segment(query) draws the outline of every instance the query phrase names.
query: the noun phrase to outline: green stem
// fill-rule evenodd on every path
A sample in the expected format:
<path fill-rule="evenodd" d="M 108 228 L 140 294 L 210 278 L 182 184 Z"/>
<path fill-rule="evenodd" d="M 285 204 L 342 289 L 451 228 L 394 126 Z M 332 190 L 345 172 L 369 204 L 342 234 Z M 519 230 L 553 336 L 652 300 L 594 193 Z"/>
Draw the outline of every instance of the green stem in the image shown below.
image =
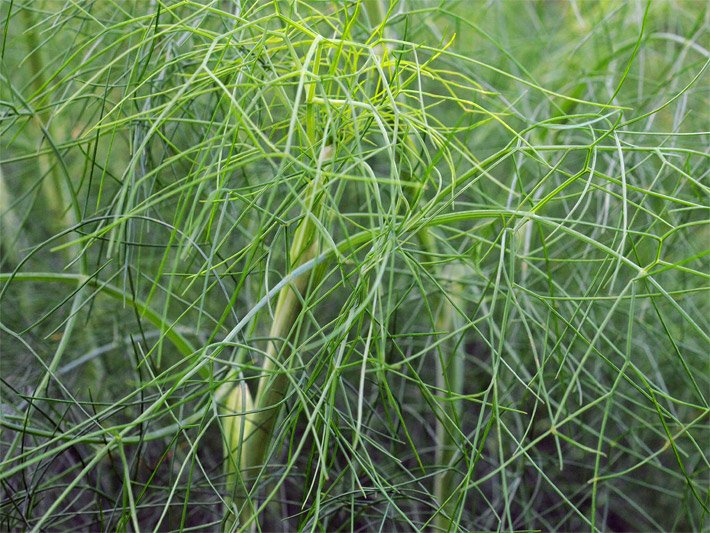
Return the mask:
<path fill-rule="evenodd" d="M 28 30 L 25 35 L 30 54 L 28 60 L 31 72 L 30 76 L 34 99 L 42 94 L 41 98 L 31 107 L 44 109 L 34 113 L 33 118 L 37 127 L 50 144 L 54 143 L 59 137 L 55 123 L 51 118 L 48 99 L 49 91 L 46 86 L 45 65 L 43 54 L 45 47 L 41 46 L 35 21 L 31 11 L 25 8 L 20 10 L 24 24 Z M 57 227 L 61 231 L 76 224 L 77 216 L 73 209 L 67 209 L 62 177 L 59 165 L 52 163 L 50 152 L 41 152 L 37 157 L 40 175 L 49 177 L 42 181 L 41 189 L 44 201 L 48 210 L 51 215 L 50 219 Z"/>
<path fill-rule="evenodd" d="M 228 468 L 236 462 L 239 468 L 228 479 L 229 491 L 235 493 L 233 501 L 239 512 L 239 523 L 242 528 L 252 529 L 256 526 L 255 507 L 249 495 L 263 465 L 282 402 L 288 392 L 289 384 L 287 370 L 283 366 L 290 358 L 290 341 L 294 341 L 292 334 L 293 327 L 302 310 L 302 296 L 306 291 L 311 274 L 307 273 L 296 278 L 291 286 L 287 286 L 280 292 L 275 311 L 261 376 L 253 406 L 244 407 L 241 399 L 232 401 L 226 412 L 239 418 L 251 413 L 243 422 L 235 422 L 226 432 L 229 437 L 225 440 L 230 444 L 227 460 L 231 464 Z M 309 245 L 300 255 L 299 265 L 315 257 L 315 246 Z M 242 395 L 247 396 L 247 405 L 252 403 L 243 380 L 232 392 L 232 397 Z M 236 522 L 232 517 L 225 521 L 227 530 L 231 530 Z M 292 249 L 300 244 L 301 240 L 297 238 Z M 309 225 L 304 222 L 299 229 L 304 228 Z"/>
<path fill-rule="evenodd" d="M 22 222 L 15 209 L 12 204 L 11 192 L 7 186 L 1 167 L 0 168 L 0 249 L 4 255 L 4 259 L 12 264 L 16 264 L 19 259 L 18 248 L 24 248 L 28 247 L 24 233 L 22 231 Z"/>
<path fill-rule="evenodd" d="M 291 358 L 291 347 L 296 340 L 293 336 L 295 324 L 302 311 L 302 301 L 311 280 L 314 276 L 314 270 L 297 277 L 280 291 L 275 309 L 269 335 L 270 339 L 262 367 L 262 372 L 253 404 L 253 414 L 244 422 L 248 432 L 239 443 L 239 452 L 233 451 L 233 455 L 238 453 L 240 466 L 240 486 L 236 489 L 242 494 L 238 519 L 241 527 L 253 529 L 257 524 L 258 517 L 254 515 L 255 507 L 249 495 L 264 465 L 265 455 L 271 441 L 274 427 L 279 415 L 282 402 L 288 393 L 289 383 L 286 365 Z M 303 218 L 296 230 L 290 249 L 291 268 L 294 269 L 315 258 L 318 253 L 317 233 L 312 218 L 317 216 L 319 211 L 318 192 L 322 186 L 320 168 L 330 147 L 326 146 L 317 159 L 318 170 L 306 189 Z M 316 109 L 313 104 L 316 88 L 315 82 L 306 83 L 306 128 L 311 150 L 317 145 Z M 314 62 L 313 72 L 317 75 L 320 69 L 320 53 L 317 42 L 313 44 Z M 228 526 L 232 526 L 231 519 L 226 522 Z"/>
<path fill-rule="evenodd" d="M 45 218 L 50 230 L 58 235 L 75 226 L 81 217 L 80 208 L 61 154 L 57 148 L 61 134 L 57 125 L 57 121 L 52 119 L 50 101 L 51 95 L 46 74 L 47 63 L 43 54 L 47 44 L 41 42 L 35 18 L 28 7 L 20 10 L 22 20 L 27 29 L 24 35 L 29 48 L 29 63 L 32 94 L 28 101 L 28 108 L 32 109 L 34 123 L 40 134 L 40 147 L 44 138 L 53 151 L 48 152 L 39 150 L 37 157 L 39 172 L 42 179 L 40 191 L 49 216 Z M 77 270 L 85 277 L 88 272 L 87 259 L 78 243 L 64 249 L 64 259 L 69 266 L 79 257 Z M 67 344 L 73 332 L 76 319 L 72 315 L 62 336 L 62 340 L 52 360 L 52 365 L 59 365 Z M 50 374 L 53 370 L 51 365 L 40 384 L 40 390 L 49 382 Z M 101 375 L 105 372 L 97 360 L 89 366 Z M 80 291 L 75 294 L 72 308 L 81 306 Z M 91 343 L 95 344 L 92 332 L 88 329 L 87 334 Z M 35 2 L 34 7 L 44 8 L 43 2 Z M 67 236 L 61 236 L 65 241 Z"/>
<path fill-rule="evenodd" d="M 455 471 L 448 468 L 455 454 L 455 436 L 459 429 L 455 426 L 460 418 L 460 402 L 452 399 L 463 392 L 463 358 L 456 354 L 453 343 L 449 340 L 443 343 L 443 347 L 438 350 L 436 384 L 442 396 L 446 397 L 444 413 L 437 421 L 436 432 L 437 437 L 435 462 L 443 469 L 434 479 L 434 495 L 437 502 L 441 507 L 433 517 L 434 527 L 441 530 L 449 530 L 457 505 L 453 495 L 456 485 Z M 417 238 L 421 246 L 425 267 L 433 275 L 438 278 L 445 277 L 452 272 L 448 268 L 441 271 L 436 266 L 437 245 L 434 236 L 428 227 L 424 226 L 417 231 Z M 442 295 L 434 299 L 435 327 L 437 331 L 446 334 L 452 333 L 456 307 Z M 381 0 L 365 0 L 364 3 L 370 24 L 378 24 L 385 39 L 393 39 L 392 31 L 385 23 L 388 12 Z M 401 82 L 393 75 L 392 68 L 389 64 L 391 52 L 386 41 L 381 41 L 380 46 L 382 59 L 389 63 L 383 66 L 383 71 L 388 73 L 393 83 Z M 407 135 L 404 139 L 409 153 L 416 153 L 416 146 L 411 136 Z M 410 204 L 417 201 L 411 194 L 406 198 Z M 395 98 L 401 100 L 401 91 L 397 90 Z M 457 283 L 459 292 L 464 289 Z"/>
<path fill-rule="evenodd" d="M 104 294 L 118 300 L 131 307 L 162 331 L 164 335 L 178 350 L 183 356 L 190 356 L 194 354 L 195 350 L 187 339 L 172 327 L 166 327 L 162 316 L 155 312 L 142 301 L 134 298 L 128 293 L 112 285 L 103 282 L 98 278 L 77 274 L 65 273 L 25 272 L 23 273 L 0 273 L 0 282 L 19 281 L 59 282 L 92 287 Z M 203 368 L 200 374 L 209 379 L 209 369 Z"/>
<path fill-rule="evenodd" d="M 436 448 L 435 463 L 443 469 L 434 479 L 434 494 L 440 508 L 434 518 L 434 525 L 436 529 L 449 530 L 457 508 L 457 502 L 454 496 L 457 483 L 456 471 L 450 466 L 456 455 L 456 435 L 460 433 L 461 401 L 454 398 L 462 394 L 465 370 L 463 354 L 458 350 L 455 338 L 451 337 L 442 342 L 438 350 L 437 367 L 437 386 L 439 393 L 445 400 L 442 417 L 437 420 L 436 435 Z M 456 308 L 463 305 L 462 295 L 464 290 L 461 280 L 464 274 L 464 268 L 459 264 L 455 263 L 442 270 L 442 278 L 452 280 L 448 292 L 450 299 L 441 296 L 436 325 L 437 331 L 444 335 L 450 335 L 455 329 Z"/>
<path fill-rule="evenodd" d="M 290 286 L 284 287 L 279 295 L 269 336 L 270 337 L 254 403 L 253 413 L 249 418 L 249 433 L 244 438 L 240 455 L 242 479 L 248 489 L 253 486 L 263 465 L 282 402 L 287 395 L 289 386 L 288 371 L 284 366 L 290 359 L 293 336 L 293 327 L 302 311 L 302 300 L 313 275 L 311 271 L 296 278 Z M 295 259 L 294 268 L 316 257 L 317 248 L 313 223 L 306 217 L 300 224 L 291 247 L 291 257 Z M 241 509 L 240 522 L 243 527 L 255 522 L 252 502 L 247 502 Z"/>
<path fill-rule="evenodd" d="M 227 492 L 224 531 L 233 531 L 239 524 L 239 519 L 244 524 L 249 524 L 254 514 L 254 506 L 249 496 L 250 485 L 243 475 L 243 469 L 247 458 L 245 452 L 249 449 L 250 439 L 258 438 L 258 434 L 254 430 L 253 418 L 247 415 L 253 412 L 253 401 L 247 385 L 239 374 L 236 387 L 228 380 L 223 389 L 226 394 L 226 400 L 222 408 L 224 416 L 223 420 L 224 446 L 224 467 L 226 476 Z"/>

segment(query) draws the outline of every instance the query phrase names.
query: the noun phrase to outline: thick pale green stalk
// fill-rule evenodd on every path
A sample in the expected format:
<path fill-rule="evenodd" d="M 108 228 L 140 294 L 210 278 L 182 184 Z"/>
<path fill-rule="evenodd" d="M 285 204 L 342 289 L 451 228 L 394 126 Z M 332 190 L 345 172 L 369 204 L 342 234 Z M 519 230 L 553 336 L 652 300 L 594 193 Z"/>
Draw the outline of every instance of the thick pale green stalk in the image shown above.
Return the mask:
<path fill-rule="evenodd" d="M 275 424 L 279 414 L 281 403 L 288 391 L 287 365 L 290 358 L 290 344 L 292 329 L 302 310 L 302 299 L 312 275 L 304 274 L 282 290 L 279 295 L 270 332 L 270 339 L 267 349 L 253 409 L 245 408 L 241 398 L 247 398 L 248 391 L 243 383 L 230 394 L 226 413 L 238 415 L 232 418 L 240 419 L 239 413 L 252 410 L 245 424 L 236 421 L 225 427 L 226 441 L 230 446 L 227 459 L 228 487 L 237 495 L 232 500 L 240 511 L 239 524 L 241 528 L 255 526 L 254 503 L 248 495 L 263 465 Z M 317 249 L 313 224 L 306 218 L 301 222 L 291 248 L 291 257 L 295 259 L 294 268 L 315 257 Z M 235 523 L 228 519 L 226 525 L 231 529 Z M 238 464 L 239 474 L 231 470 Z M 236 430 L 238 439 L 233 438 Z"/>
<path fill-rule="evenodd" d="M 239 458 L 242 489 L 248 491 L 238 519 L 240 528 L 254 528 L 257 524 L 258 517 L 253 514 L 255 504 L 248 496 L 264 464 L 265 456 L 270 444 L 274 427 L 279 415 L 281 404 L 288 392 L 289 383 L 287 366 L 290 360 L 290 348 L 295 339 L 291 339 L 293 327 L 302 311 L 302 300 L 313 275 L 312 271 L 295 278 L 290 285 L 283 288 L 279 294 L 269 335 L 269 341 L 255 398 L 253 414 L 248 421 L 250 432 L 241 444 L 238 452 Z M 315 162 L 318 170 L 306 188 L 303 217 L 295 233 L 290 249 L 290 268 L 294 269 L 314 258 L 318 252 L 317 233 L 312 217 L 317 216 L 320 210 L 317 200 L 322 178 L 320 168 L 334 148 L 328 145 L 323 147 Z M 304 84 L 306 96 L 306 121 L 307 137 L 312 147 L 318 143 L 316 132 L 316 113 L 312 102 L 315 95 L 316 83 Z M 313 71 L 318 74 L 320 66 L 319 44 L 315 41 L 306 62 L 313 58 Z"/>
<path fill-rule="evenodd" d="M 243 523 L 248 523 L 253 515 L 254 507 L 249 496 L 249 488 L 242 474 L 243 454 L 249 448 L 248 441 L 257 437 L 254 428 L 252 417 L 247 415 L 253 412 L 253 401 L 249 389 L 239 375 L 239 383 L 234 387 L 230 381 L 222 388 L 226 396 L 224 403 L 221 407 L 223 413 L 224 453 L 224 467 L 227 486 L 226 500 L 228 509 L 225 514 L 225 531 L 232 531 L 238 524 L 238 518 Z"/>
<path fill-rule="evenodd" d="M 245 465 L 249 468 L 260 468 L 263 464 L 264 457 L 279 411 L 279 407 L 288 390 L 287 369 L 281 367 L 290 359 L 290 339 L 292 328 L 302 309 L 302 298 L 308 286 L 311 275 L 305 274 L 295 280 L 292 285 L 283 289 L 279 296 L 270 333 L 270 341 L 267 348 L 267 355 L 263 365 L 263 371 L 259 383 L 255 406 L 254 425 L 258 428 L 255 442 L 245 449 Z M 308 219 L 304 219 L 298 229 L 291 250 L 291 257 L 295 259 L 295 267 L 315 257 L 317 249 L 313 224 Z"/>

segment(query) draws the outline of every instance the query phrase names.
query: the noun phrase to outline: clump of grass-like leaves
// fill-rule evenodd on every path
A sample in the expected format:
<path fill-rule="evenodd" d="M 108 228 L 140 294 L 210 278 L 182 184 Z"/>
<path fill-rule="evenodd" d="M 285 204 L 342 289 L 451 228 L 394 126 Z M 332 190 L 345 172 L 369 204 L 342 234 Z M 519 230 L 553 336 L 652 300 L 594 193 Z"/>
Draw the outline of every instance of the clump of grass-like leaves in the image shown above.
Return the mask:
<path fill-rule="evenodd" d="M 708 245 L 707 10 L 701 3 L 502 3 L 362 1 L 51 2 L 3 1 L 0 186 L 1 248 L 0 528 L 37 530 L 439 530 L 703 530 L 708 510 Z"/>

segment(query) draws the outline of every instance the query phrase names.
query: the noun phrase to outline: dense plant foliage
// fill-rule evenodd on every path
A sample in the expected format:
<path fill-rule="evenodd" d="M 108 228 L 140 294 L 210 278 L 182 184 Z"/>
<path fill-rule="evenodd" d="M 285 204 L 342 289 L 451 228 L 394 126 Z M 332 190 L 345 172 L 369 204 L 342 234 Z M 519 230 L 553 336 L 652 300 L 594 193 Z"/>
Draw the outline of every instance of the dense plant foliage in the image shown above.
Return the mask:
<path fill-rule="evenodd" d="M 0 186 L 1 241 L 0 528 L 42 530 L 448 530 L 701 530 L 707 527 L 708 489 L 708 188 L 707 7 L 703 2 L 622 2 L 318 1 L 3 1 Z"/>

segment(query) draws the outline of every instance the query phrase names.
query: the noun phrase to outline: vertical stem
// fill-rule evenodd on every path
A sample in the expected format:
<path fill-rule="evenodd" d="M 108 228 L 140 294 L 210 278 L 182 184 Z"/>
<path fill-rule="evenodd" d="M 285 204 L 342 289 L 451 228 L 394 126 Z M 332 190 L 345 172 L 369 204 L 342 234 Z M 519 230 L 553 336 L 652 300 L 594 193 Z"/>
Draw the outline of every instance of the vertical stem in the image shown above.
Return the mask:
<path fill-rule="evenodd" d="M 247 423 L 248 433 L 240 444 L 240 463 L 241 478 L 247 490 L 251 490 L 264 463 L 265 455 L 271 441 L 274 427 L 279 415 L 281 403 L 288 393 L 289 383 L 286 364 L 290 359 L 294 325 L 301 314 L 303 298 L 314 273 L 310 272 L 297 277 L 279 293 L 269 334 L 270 340 L 268 344 L 251 416 Z M 294 269 L 315 257 L 318 251 L 316 227 L 311 219 L 319 213 L 318 194 L 321 185 L 320 167 L 330 151 L 331 146 L 325 146 L 317 159 L 317 173 L 306 188 L 303 218 L 296 230 L 290 249 L 291 268 Z M 316 129 L 316 111 L 312 103 L 315 92 L 315 83 L 310 83 L 307 88 L 306 103 L 306 121 L 307 137 L 312 149 L 318 140 Z M 250 499 L 246 497 L 239 519 L 241 526 L 254 527 L 258 518 L 254 515 L 255 507 Z M 313 72 L 318 73 L 320 66 L 320 53 L 316 50 Z"/>
<path fill-rule="evenodd" d="M 253 503 L 249 497 L 249 486 L 242 475 L 243 455 L 246 441 L 254 436 L 254 426 L 251 416 L 246 416 L 253 411 L 253 401 L 248 387 L 240 374 L 237 386 L 232 386 L 230 381 L 220 392 L 227 395 L 222 410 L 224 416 L 223 421 L 224 443 L 224 466 L 227 488 L 226 500 L 228 509 L 225 515 L 225 531 L 232 531 L 238 524 L 238 518 L 244 523 L 248 523 L 253 515 L 254 509 Z M 237 517 L 232 511 L 236 509 Z"/>
<path fill-rule="evenodd" d="M 447 530 L 451 529 L 451 520 L 456 512 L 457 502 L 453 496 L 457 485 L 456 472 L 450 466 L 456 454 L 456 434 L 460 432 L 458 425 L 461 417 L 461 401 L 453 398 L 462 393 L 465 373 L 463 354 L 457 349 L 453 337 L 444 341 L 438 351 L 437 366 L 437 386 L 444 401 L 443 415 L 438 421 L 436 429 L 436 450 L 435 461 L 443 470 L 434 480 L 434 495 L 441 508 L 434 518 L 435 529 Z M 460 282 L 465 270 L 460 264 L 452 264 L 443 269 L 441 278 L 452 280 L 448 293 L 450 300 L 442 295 L 435 328 L 443 334 L 451 334 L 455 329 L 456 306 L 462 307 L 463 303 L 461 295 L 464 289 Z"/>
<path fill-rule="evenodd" d="M 435 458 L 436 462 L 443 470 L 434 478 L 434 496 L 438 504 L 442 506 L 436 513 L 433 520 L 435 528 L 449 531 L 452 519 L 458 504 L 452 496 L 456 485 L 455 472 L 448 467 L 455 454 L 455 434 L 460 430 L 455 426 L 460 417 L 460 402 L 453 400 L 452 396 L 460 395 L 463 389 L 463 378 L 464 366 L 462 357 L 455 352 L 455 348 L 449 339 L 438 351 L 436 384 L 442 395 L 448 397 L 445 403 L 445 415 L 438 419 L 436 429 L 437 441 Z M 454 275 L 460 280 L 461 268 L 447 268 L 438 273 L 434 263 L 437 251 L 436 239 L 427 227 L 423 227 L 416 233 L 427 263 L 426 267 L 435 275 L 439 274 L 443 277 Z M 435 326 L 437 331 L 450 333 L 453 329 L 454 317 L 456 313 L 455 307 L 444 297 L 436 298 L 432 307 L 437 315 Z M 383 37 L 391 38 L 391 30 L 387 28 L 385 19 L 388 12 L 381 0 L 363 0 L 370 24 L 380 24 Z M 380 42 L 381 59 L 389 59 L 390 53 L 386 42 Z M 412 154 L 416 152 L 414 142 L 410 135 L 403 139 Z M 393 83 L 398 82 L 390 67 L 382 67 L 390 75 Z M 464 288 L 457 282 L 452 292 L 461 292 Z M 453 297 L 461 303 L 460 295 Z M 398 90 L 396 96 L 398 101 L 401 94 Z M 410 204 L 417 199 L 409 197 Z"/>
<path fill-rule="evenodd" d="M 302 310 L 302 298 L 307 288 L 310 277 L 307 273 L 295 279 L 293 285 L 286 287 L 280 293 L 274 313 L 274 320 L 269 334 L 270 340 L 267 347 L 267 353 L 262 369 L 262 375 L 259 381 L 255 404 L 255 412 L 253 418 L 256 436 L 255 441 L 245 448 L 244 463 L 247 468 L 257 468 L 262 466 L 265 454 L 279 411 L 279 405 L 286 396 L 288 389 L 287 370 L 281 367 L 290 357 L 290 341 L 294 340 L 291 335 L 293 327 Z M 315 245 L 298 238 L 293 242 L 292 253 L 296 247 L 298 261 L 297 266 L 315 257 Z M 308 221 L 304 220 L 299 228 L 302 238 L 310 230 Z"/>
<path fill-rule="evenodd" d="M 77 218 L 71 208 L 67 209 L 61 173 L 58 166 L 52 164 L 51 154 L 39 153 L 38 160 L 40 175 L 48 177 L 42 181 L 41 189 L 44 201 L 56 228 L 61 231 L 76 224 Z M 46 77 L 44 73 L 45 63 L 43 56 L 43 49 L 38 36 L 34 18 L 29 9 L 23 8 L 21 12 L 23 21 L 27 28 L 26 37 L 30 54 L 28 59 L 31 71 L 32 87 L 35 96 L 39 95 L 42 90 L 47 91 L 46 82 Z M 56 126 L 50 115 L 48 97 L 44 94 L 33 107 L 43 107 L 45 109 L 34 113 L 33 119 L 40 132 L 50 143 L 55 141 L 59 138 Z M 67 253 L 71 255 L 71 249 Z"/>
<path fill-rule="evenodd" d="M 18 248 L 22 248 L 27 247 L 26 239 L 22 230 L 22 221 L 13 207 L 11 193 L 5 181 L 1 166 L 0 169 L 0 250 L 3 252 L 5 261 L 12 263 L 17 263 L 18 259 Z"/>
<path fill-rule="evenodd" d="M 20 10 L 23 23 L 27 28 L 25 36 L 29 49 L 29 58 L 31 85 L 35 102 L 32 107 L 40 110 L 33 113 L 33 121 L 43 137 L 54 150 L 57 161 L 53 161 L 52 153 L 38 153 L 38 162 L 40 174 L 43 178 L 41 186 L 43 200 L 49 213 L 48 222 L 52 231 L 60 233 L 76 225 L 81 216 L 76 196 L 72 190 L 72 186 L 68 176 L 62 176 L 60 155 L 56 149 L 57 142 L 61 135 L 50 113 L 50 93 L 47 86 L 46 64 L 43 52 L 48 45 L 40 42 L 35 20 L 31 11 L 25 7 Z M 62 340 L 57 348 L 46 373 L 37 389 L 39 391 L 45 388 L 49 382 L 50 377 L 59 364 L 75 328 L 76 318 L 74 311 L 82 308 L 82 300 L 86 292 L 80 289 L 73 297 L 72 312 L 62 335 Z M 67 264 L 71 264 L 82 251 L 79 245 L 64 248 L 64 254 Z M 88 275 L 88 268 L 85 256 L 81 257 L 77 264 L 81 274 Z M 86 333 L 93 345 L 94 338 L 90 329 Z M 33 5 L 42 7 L 43 2 L 38 1 Z M 68 188 L 69 196 L 64 195 Z M 99 366 L 98 373 L 103 373 Z M 99 364 L 97 359 L 94 368 Z"/>
<path fill-rule="evenodd" d="M 290 286 L 284 287 L 279 294 L 269 335 L 271 339 L 268 344 L 253 408 L 244 408 L 236 400 L 227 408 L 230 413 L 252 412 L 238 430 L 244 434 L 235 441 L 230 435 L 234 436 L 234 426 L 226 427 L 226 442 L 230 443 L 230 462 L 238 461 L 239 476 L 234 471 L 228 479 L 228 487 L 237 494 L 233 500 L 240 510 L 239 525 L 252 529 L 256 526 L 255 505 L 249 494 L 263 465 L 282 401 L 287 395 L 289 383 L 286 370 L 283 366 L 290 358 L 290 343 L 293 339 L 293 327 L 302 310 L 302 299 L 313 274 L 303 274 L 295 279 Z M 308 218 L 304 218 L 298 228 L 291 249 L 291 256 L 294 260 L 294 268 L 315 257 L 317 249 L 313 224 Z M 233 525 L 233 520 L 227 519 L 227 526 Z M 243 383 L 234 391 L 247 387 Z M 231 394 L 244 394 L 244 390 Z"/>

